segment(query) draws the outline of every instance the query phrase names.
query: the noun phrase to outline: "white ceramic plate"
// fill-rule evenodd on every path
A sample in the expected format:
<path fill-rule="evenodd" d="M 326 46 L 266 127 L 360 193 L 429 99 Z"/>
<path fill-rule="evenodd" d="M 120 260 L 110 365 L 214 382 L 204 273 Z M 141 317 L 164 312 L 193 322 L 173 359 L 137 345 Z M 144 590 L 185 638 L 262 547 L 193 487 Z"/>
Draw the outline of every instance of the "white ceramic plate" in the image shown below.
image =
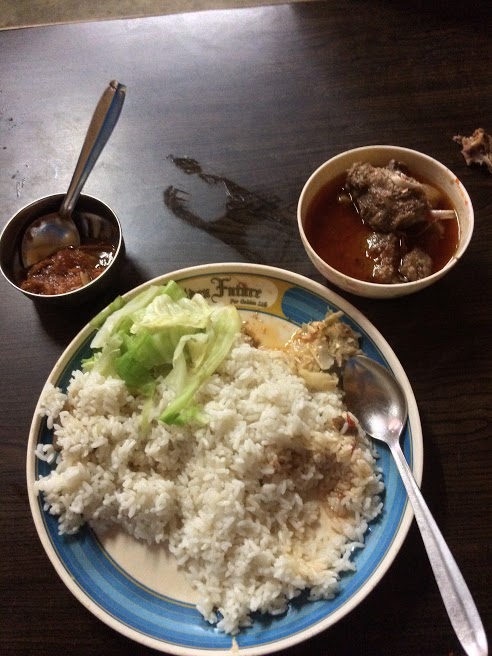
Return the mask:
<path fill-rule="evenodd" d="M 37 443 L 52 443 L 52 434 L 36 410 L 29 437 L 27 460 L 27 476 L 30 505 L 37 531 L 48 556 L 62 580 L 79 601 L 100 619 L 119 632 L 140 643 L 171 654 L 208 655 L 231 651 L 231 637 L 220 633 L 205 621 L 195 607 L 194 593 L 162 547 L 150 547 L 118 532 L 100 538 L 88 527 L 73 536 L 58 536 L 57 519 L 44 511 L 42 498 L 34 493 L 34 480 L 50 471 L 50 466 L 34 457 Z M 282 333 L 289 334 L 302 323 L 323 318 L 328 309 L 344 311 L 344 320 L 362 335 L 361 345 L 365 354 L 381 362 L 393 372 L 405 391 L 409 408 L 409 423 L 401 443 L 419 484 L 422 476 L 423 452 L 421 429 L 417 406 L 408 380 L 397 358 L 383 337 L 354 307 L 326 288 L 296 274 L 266 266 L 226 263 L 185 269 L 165 275 L 130 292 L 129 297 L 152 283 L 162 284 L 172 278 L 188 290 L 199 291 L 212 302 L 233 302 L 246 317 L 256 313 Z M 277 617 L 255 616 L 253 625 L 236 636 L 237 648 L 242 656 L 266 654 L 294 645 L 328 628 L 356 607 L 381 579 L 395 558 L 407 534 L 413 515 L 397 470 L 387 448 L 378 444 L 385 485 L 384 509 L 380 517 L 369 526 L 365 547 L 354 555 L 357 571 L 342 576 L 340 593 L 332 600 L 309 602 L 303 595 L 292 602 L 287 613 Z M 93 330 L 87 325 L 71 343 L 56 364 L 47 381 L 65 389 L 73 372 L 89 354 Z"/>

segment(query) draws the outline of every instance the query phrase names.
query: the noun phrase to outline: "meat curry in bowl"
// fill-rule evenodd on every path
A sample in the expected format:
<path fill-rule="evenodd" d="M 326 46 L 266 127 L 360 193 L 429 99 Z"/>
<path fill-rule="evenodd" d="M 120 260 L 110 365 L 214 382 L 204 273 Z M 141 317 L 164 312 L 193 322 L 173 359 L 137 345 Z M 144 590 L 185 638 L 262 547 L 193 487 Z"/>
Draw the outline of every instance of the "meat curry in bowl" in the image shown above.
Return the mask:
<path fill-rule="evenodd" d="M 469 243 L 473 229 L 473 209 L 467 192 L 453 173 L 439 162 L 417 151 L 390 146 L 369 146 L 348 151 L 331 159 L 314 172 L 305 185 L 299 200 L 298 211 L 299 231 L 308 256 L 324 277 L 346 291 L 366 297 L 387 298 L 410 294 L 431 284 L 442 277 L 459 259 Z"/>

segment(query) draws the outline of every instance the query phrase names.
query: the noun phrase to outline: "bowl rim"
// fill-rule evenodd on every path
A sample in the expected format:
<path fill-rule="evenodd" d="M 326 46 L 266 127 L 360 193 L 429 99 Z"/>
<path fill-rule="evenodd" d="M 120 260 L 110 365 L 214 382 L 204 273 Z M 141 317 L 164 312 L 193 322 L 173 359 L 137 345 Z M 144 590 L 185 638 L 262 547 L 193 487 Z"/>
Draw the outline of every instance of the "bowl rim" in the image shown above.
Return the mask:
<path fill-rule="evenodd" d="M 297 205 L 297 223 L 302 242 L 310 258 L 315 260 L 332 273 L 334 277 L 348 284 L 361 286 L 365 289 L 374 291 L 393 290 L 395 298 L 400 290 L 406 294 L 433 283 L 443 277 L 461 258 L 467 249 L 474 231 L 474 210 L 469 194 L 459 178 L 446 166 L 436 159 L 420 151 L 406 147 L 384 144 L 376 144 L 357 147 L 338 153 L 321 164 L 310 175 L 303 186 Z M 464 203 L 469 209 L 469 225 L 468 234 L 463 237 L 460 235 L 457 250 L 443 267 L 429 276 L 415 281 L 396 283 L 377 283 L 363 280 L 349 276 L 330 265 L 318 255 L 305 234 L 301 209 L 312 184 L 321 173 L 336 162 L 346 158 L 348 159 L 359 154 L 364 154 L 371 151 L 408 153 L 413 156 L 421 158 L 444 173 L 454 178 L 464 199 Z"/>
<path fill-rule="evenodd" d="M 0 262 L 0 270 L 5 279 L 12 287 L 31 299 L 35 301 L 39 301 L 55 299 L 73 298 L 84 290 L 84 293 L 92 287 L 104 276 L 123 251 L 124 245 L 122 226 L 120 221 L 116 213 L 112 207 L 98 197 L 91 194 L 83 194 L 81 193 L 77 202 L 88 199 L 102 205 L 114 219 L 118 230 L 118 241 L 113 258 L 101 275 L 79 288 L 66 292 L 58 294 L 39 294 L 23 289 L 18 285 L 14 281 L 8 274 L 1 259 Z M 0 245 L 5 238 L 5 235 L 22 213 L 26 212 L 29 208 L 47 201 L 50 199 L 61 199 L 67 194 L 63 193 L 53 193 L 38 198 L 24 205 L 15 212 L 7 222 L 0 233 Z M 29 222 L 21 228 L 24 230 L 29 226 Z"/>

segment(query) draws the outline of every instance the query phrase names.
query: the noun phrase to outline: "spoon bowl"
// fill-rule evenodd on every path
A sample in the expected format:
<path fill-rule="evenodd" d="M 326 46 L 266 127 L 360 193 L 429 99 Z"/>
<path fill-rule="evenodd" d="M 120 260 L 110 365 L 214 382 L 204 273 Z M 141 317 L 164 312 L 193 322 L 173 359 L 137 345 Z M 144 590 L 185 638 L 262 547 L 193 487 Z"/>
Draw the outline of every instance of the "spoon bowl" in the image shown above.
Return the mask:
<path fill-rule="evenodd" d="M 43 216 L 36 220 L 25 232 L 21 246 L 23 267 L 28 268 L 45 258 L 64 248 L 79 246 L 81 241 L 79 232 L 71 216 L 72 215 L 62 215 L 61 212 L 54 212 Z"/>
<path fill-rule="evenodd" d="M 126 87 L 115 81 L 111 81 L 98 102 L 89 126 L 84 142 L 68 191 L 60 207 L 57 211 L 41 216 L 28 226 L 22 239 L 21 246 L 21 258 L 23 265 L 26 269 L 63 248 L 80 245 L 80 233 L 71 217 L 83 187 L 99 156 L 107 142 L 118 120 L 126 94 Z"/>
<path fill-rule="evenodd" d="M 387 442 L 398 442 L 407 420 L 408 411 L 406 398 L 401 387 L 389 371 L 374 361 L 364 356 L 356 356 L 348 360 L 344 373 L 344 389 L 347 403 L 350 409 L 358 419 L 364 431 L 374 438 Z"/>
<path fill-rule="evenodd" d="M 389 446 L 408 494 L 436 580 L 452 625 L 466 653 L 470 656 L 487 656 L 488 652 L 487 640 L 481 620 L 465 581 L 422 495 L 400 446 L 400 437 L 407 420 L 407 403 L 403 390 L 394 376 L 383 365 L 365 356 L 359 355 L 349 359 L 344 367 L 343 384 L 347 408 L 357 417 L 363 430 L 373 438 L 384 442 Z"/>

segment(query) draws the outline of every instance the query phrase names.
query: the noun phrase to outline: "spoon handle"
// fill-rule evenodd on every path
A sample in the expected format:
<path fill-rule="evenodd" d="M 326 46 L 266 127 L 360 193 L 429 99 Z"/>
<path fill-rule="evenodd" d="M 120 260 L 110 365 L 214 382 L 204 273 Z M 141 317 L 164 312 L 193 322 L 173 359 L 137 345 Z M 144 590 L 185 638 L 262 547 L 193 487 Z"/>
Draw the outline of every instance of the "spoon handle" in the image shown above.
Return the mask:
<path fill-rule="evenodd" d="M 117 122 L 125 99 L 126 87 L 115 81 L 111 81 L 99 100 L 91 120 L 79 158 L 67 193 L 60 209 L 60 215 L 70 215 L 77 202 L 80 192 L 110 136 Z"/>
<path fill-rule="evenodd" d="M 462 575 L 422 495 L 398 442 L 394 441 L 389 444 L 409 497 L 436 580 L 452 625 L 465 651 L 468 656 L 487 656 L 488 652 L 487 640 L 481 620 L 474 602 Z"/>

